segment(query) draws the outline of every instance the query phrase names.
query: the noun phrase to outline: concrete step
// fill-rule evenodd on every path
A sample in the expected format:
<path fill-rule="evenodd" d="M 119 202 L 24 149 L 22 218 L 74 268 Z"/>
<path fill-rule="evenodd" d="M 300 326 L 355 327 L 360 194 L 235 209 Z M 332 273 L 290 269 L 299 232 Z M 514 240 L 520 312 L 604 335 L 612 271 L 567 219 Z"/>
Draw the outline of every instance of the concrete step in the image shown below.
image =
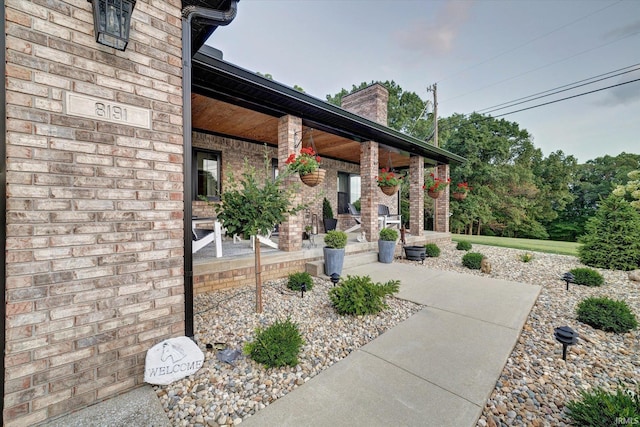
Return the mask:
<path fill-rule="evenodd" d="M 351 254 L 346 254 L 344 262 L 343 268 L 350 268 L 371 263 L 378 262 L 378 252 L 363 252 L 365 253 Z M 305 264 L 305 271 L 312 275 L 312 276 L 325 278 L 327 277 L 324 273 L 324 260 L 317 260 Z"/>

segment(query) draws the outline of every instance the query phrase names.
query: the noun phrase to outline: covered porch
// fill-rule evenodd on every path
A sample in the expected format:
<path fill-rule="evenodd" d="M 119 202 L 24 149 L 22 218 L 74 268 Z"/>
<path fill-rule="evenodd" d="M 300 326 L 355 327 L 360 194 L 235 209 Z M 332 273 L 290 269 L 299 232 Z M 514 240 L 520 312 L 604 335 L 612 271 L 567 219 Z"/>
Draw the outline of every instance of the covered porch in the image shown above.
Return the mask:
<path fill-rule="evenodd" d="M 263 164 L 265 152 L 270 159 L 274 176 L 283 168 L 290 154 L 299 154 L 302 147 L 312 147 L 322 159 L 320 167 L 326 170 L 324 183 L 312 188 L 304 186 L 293 202 L 306 204 L 309 208 L 279 225 L 278 251 L 265 251 L 263 259 L 263 278 L 268 279 L 271 272 L 284 278 L 289 272 L 305 270 L 306 264 L 322 258 L 322 236 L 316 236 L 317 248 L 305 249 L 302 237 L 310 218 L 315 218 L 319 233 L 323 233 L 323 200 L 327 199 L 338 221 L 338 230 L 354 229 L 355 221 L 345 208 L 356 200 L 360 202 L 359 230 L 350 236 L 347 253 L 375 251 L 380 225 L 378 210 L 380 205 L 388 207 L 391 213 L 399 214 L 401 205 L 398 193 L 388 196 L 381 192 L 376 182 L 381 167 L 405 172 L 409 181 L 409 209 L 400 226 L 406 226 L 408 239 L 423 242 L 449 237 L 449 192 L 434 203 L 434 232 L 424 231 L 425 193 L 423 187 L 425 172 L 432 172 L 444 180 L 449 177 L 449 164 L 464 162 L 461 157 L 387 127 L 387 109 L 388 93 L 382 85 L 375 84 L 345 97 L 341 108 L 223 61 L 216 49 L 205 46 L 193 58 L 191 105 L 191 138 L 185 142 L 185 160 L 187 173 L 185 179 L 185 208 L 185 233 L 191 230 L 193 218 L 215 218 L 216 197 L 223 191 L 228 170 L 240 171 L 246 158 L 251 165 Z M 228 249 L 222 247 L 223 259 L 216 258 L 207 247 L 193 253 L 189 236 L 185 236 L 185 254 L 192 268 L 195 293 L 243 284 L 243 275 L 251 282 L 255 279 L 248 270 L 253 268 L 251 253 L 242 254 L 225 242 Z M 210 202 L 199 200 L 204 195 Z M 299 181 L 296 175 L 291 182 Z"/>

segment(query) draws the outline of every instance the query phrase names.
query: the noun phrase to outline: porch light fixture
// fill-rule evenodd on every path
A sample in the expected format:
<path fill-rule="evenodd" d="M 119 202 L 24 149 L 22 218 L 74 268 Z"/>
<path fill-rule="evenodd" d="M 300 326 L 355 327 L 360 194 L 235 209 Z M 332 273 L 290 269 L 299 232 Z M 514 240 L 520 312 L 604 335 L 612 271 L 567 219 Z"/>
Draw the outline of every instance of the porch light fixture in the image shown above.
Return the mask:
<path fill-rule="evenodd" d="M 132 12 L 135 6 L 136 0 L 87 0 L 93 4 L 94 28 L 97 42 L 103 45 L 111 47 L 121 51 L 126 49 L 129 39 L 129 32 Z"/>

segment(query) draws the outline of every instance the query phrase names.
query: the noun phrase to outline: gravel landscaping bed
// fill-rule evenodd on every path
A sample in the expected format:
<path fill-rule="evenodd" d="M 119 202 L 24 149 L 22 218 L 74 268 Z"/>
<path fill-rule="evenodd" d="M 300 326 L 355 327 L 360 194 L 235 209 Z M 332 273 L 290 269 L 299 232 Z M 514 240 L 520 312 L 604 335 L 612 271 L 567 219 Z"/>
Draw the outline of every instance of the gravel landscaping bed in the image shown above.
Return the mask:
<path fill-rule="evenodd" d="M 620 383 L 626 388 L 634 389 L 640 377 L 640 333 L 637 329 L 625 334 L 604 333 L 576 320 L 575 310 L 578 303 L 589 296 L 603 296 L 626 301 L 636 317 L 640 319 L 640 284 L 629 280 L 626 272 L 595 269 L 603 275 L 606 283 L 600 287 L 588 287 L 571 284 L 568 292 L 560 276 L 575 267 L 584 267 L 575 257 L 532 252 L 534 258 L 526 264 L 518 257 L 528 251 L 477 245 L 473 245 L 472 252 L 480 252 L 490 259 L 492 267 L 490 277 L 539 285 L 543 288 L 526 322 L 520 337 L 484 409 L 477 426 L 565 426 L 570 424 L 563 411 L 566 401 L 580 398 L 580 391 L 601 387 L 613 391 Z M 441 246 L 441 257 L 425 259 L 425 267 L 482 275 L 481 271 L 467 269 L 461 265 L 462 251 L 457 251 L 454 243 Z M 568 325 L 579 333 L 578 344 L 569 347 L 566 362 L 562 360 L 562 345 L 553 338 L 554 327 Z"/>
<path fill-rule="evenodd" d="M 420 305 L 387 297 L 388 309 L 376 316 L 354 317 L 336 315 L 327 295 L 332 283 L 314 278 L 314 288 L 301 298 L 300 293 L 287 290 L 286 279 L 265 284 L 263 294 L 264 309 L 262 314 L 255 314 L 255 297 L 253 287 L 216 292 L 196 297 L 195 306 L 196 341 L 205 354 L 204 367 L 197 374 L 167 386 L 155 386 L 156 391 L 173 426 L 216 426 L 240 424 L 242 420 L 301 385 L 317 374 L 421 309 Z M 526 264 L 518 257 L 526 251 L 477 245 L 471 251 L 483 253 L 491 261 L 492 271 L 489 275 L 462 267 L 461 259 L 465 252 L 456 250 L 454 243 L 440 245 L 441 257 L 425 259 L 424 267 L 541 285 L 542 290 L 476 426 L 566 426 L 569 422 L 563 411 L 566 401 L 579 398 L 581 391 L 600 386 L 613 391 L 619 383 L 631 389 L 640 376 L 640 334 L 637 330 L 624 334 L 605 333 L 576 321 L 575 308 L 579 302 L 588 296 L 604 296 L 625 300 L 635 314 L 640 317 L 640 284 L 628 280 L 626 272 L 599 270 L 605 279 L 605 285 L 596 289 L 572 284 L 567 292 L 560 275 L 580 265 L 575 257 L 532 252 L 535 257 Z M 246 341 L 252 339 L 255 328 L 269 326 L 277 319 L 283 320 L 288 317 L 298 325 L 305 341 L 296 367 L 266 369 L 243 355 L 232 365 L 217 360 L 217 350 L 204 348 L 208 344 L 240 350 Z M 562 360 L 562 347 L 553 337 L 554 328 L 564 325 L 571 327 L 581 335 L 577 344 L 569 348 L 566 362 Z M 396 262 L 416 263 L 404 259 Z"/>
<path fill-rule="evenodd" d="M 198 373 L 168 386 L 156 387 L 157 394 L 173 426 L 197 425 L 211 426 L 240 424 L 242 420 L 298 387 L 320 372 L 420 310 L 423 306 L 393 298 L 386 299 L 389 308 L 375 316 L 354 317 L 338 315 L 330 304 L 328 290 L 333 286 L 331 282 L 314 278 L 314 287 L 301 298 L 301 293 L 288 290 L 285 279 L 265 284 L 263 291 L 263 314 L 255 313 L 255 287 L 209 293 L 195 298 L 195 317 L 196 341 L 205 354 L 205 363 Z M 217 359 L 217 349 L 205 349 L 206 344 L 216 344 L 241 351 L 244 344 L 253 338 L 255 327 L 267 327 L 277 319 L 284 320 L 288 317 L 297 324 L 305 342 L 298 359 L 300 363 L 295 367 L 273 368 L 267 369 L 245 356 L 239 357 L 232 366 Z"/>

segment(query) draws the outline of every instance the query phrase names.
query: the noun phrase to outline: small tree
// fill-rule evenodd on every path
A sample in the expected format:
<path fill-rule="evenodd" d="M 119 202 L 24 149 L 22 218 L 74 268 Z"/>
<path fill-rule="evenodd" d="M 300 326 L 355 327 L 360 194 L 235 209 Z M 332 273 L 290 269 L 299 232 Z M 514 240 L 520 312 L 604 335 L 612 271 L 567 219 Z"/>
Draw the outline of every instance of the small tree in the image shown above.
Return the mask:
<path fill-rule="evenodd" d="M 579 249 L 579 258 L 583 264 L 593 267 L 620 270 L 632 270 L 640 267 L 640 213 L 622 198 L 612 194 L 606 199 L 602 201 L 595 215 L 586 223 L 586 234 L 579 239 L 582 245 Z"/>
<path fill-rule="evenodd" d="M 260 274 L 260 243 L 256 237 L 258 234 L 267 235 L 278 224 L 284 221 L 287 215 L 294 214 L 303 209 L 304 205 L 293 205 L 291 201 L 295 193 L 299 190 L 298 186 L 290 184 L 285 185 L 285 179 L 291 174 L 284 170 L 275 179 L 271 178 L 271 168 L 270 161 L 265 148 L 264 169 L 259 171 L 248 163 L 248 159 L 244 159 L 243 169 L 239 176 L 232 170 L 227 171 L 228 177 L 225 188 L 221 195 L 221 204 L 215 206 L 217 214 L 229 234 L 242 234 L 246 237 L 251 237 L 255 238 L 256 278 L 256 312 L 262 312 L 262 294 Z"/>

